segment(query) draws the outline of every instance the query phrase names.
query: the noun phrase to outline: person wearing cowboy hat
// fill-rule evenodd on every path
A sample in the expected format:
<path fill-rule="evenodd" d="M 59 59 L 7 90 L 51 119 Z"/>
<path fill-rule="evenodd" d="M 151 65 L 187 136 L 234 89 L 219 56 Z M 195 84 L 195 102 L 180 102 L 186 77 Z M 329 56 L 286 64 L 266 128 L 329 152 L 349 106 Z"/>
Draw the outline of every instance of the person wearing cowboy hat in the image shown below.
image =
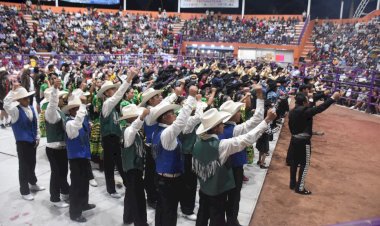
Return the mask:
<path fill-rule="evenodd" d="M 183 176 L 184 166 L 181 150 L 182 145 L 178 137 L 183 129 L 185 128 L 187 119 L 189 118 L 192 111 L 192 106 L 196 104 L 195 96 L 196 96 L 198 90 L 196 86 L 191 86 L 189 90 L 189 95 L 186 103 L 177 117 L 174 112 L 175 110 L 179 109 L 179 105 L 164 102 L 151 109 L 151 119 L 158 122 L 158 128 L 154 132 L 152 138 L 152 149 L 155 155 L 157 182 L 158 199 L 156 208 L 155 223 L 156 226 L 172 226 L 177 224 L 177 209 L 181 194 L 184 190 Z"/>
<path fill-rule="evenodd" d="M 67 105 L 62 108 L 62 112 L 68 115 L 65 127 L 66 133 L 66 142 L 67 154 L 70 165 L 70 174 L 71 184 L 69 193 L 70 203 L 69 214 L 71 220 L 82 223 L 88 221 L 82 216 L 82 212 L 97 207 L 93 204 L 89 204 L 89 182 L 90 174 L 88 168 L 89 162 L 91 157 L 89 140 L 90 128 L 86 107 L 86 97 L 83 96 L 79 97 L 74 96 L 70 100 Z"/>
<path fill-rule="evenodd" d="M 68 167 L 68 163 L 65 139 L 65 131 L 64 126 L 66 119 L 66 117 L 60 109 L 64 105 L 63 97 L 69 93 L 65 91 L 59 91 L 61 84 L 61 80 L 58 78 L 54 80 L 53 87 L 46 90 L 44 95 L 45 97 L 44 101 L 48 103 L 45 113 L 45 120 L 47 140 L 46 147 L 46 153 L 51 167 L 50 188 L 50 200 L 53 204 L 55 206 L 59 208 L 64 208 L 70 206 L 64 201 L 68 201 L 69 195 L 69 185 L 67 181 Z M 60 194 L 62 194 L 62 199 L 61 201 Z"/>
<path fill-rule="evenodd" d="M 244 105 L 244 103 L 238 103 L 231 100 L 227 101 L 220 106 L 220 111 L 225 112 L 230 114 L 230 116 L 226 118 L 226 120 L 223 133 L 218 136 L 220 140 L 227 139 L 241 135 L 247 133 L 256 127 L 263 120 L 264 116 L 264 102 L 262 88 L 260 85 L 254 85 L 254 89 L 257 97 L 255 114 L 251 118 L 245 122 L 241 124 L 237 125 L 241 119 L 241 109 Z M 227 224 L 233 226 L 239 226 L 238 216 L 239 210 L 240 194 L 243 182 L 244 172 L 243 166 L 247 163 L 247 153 L 245 149 L 234 154 L 229 157 L 232 168 L 235 183 L 235 187 L 228 192 L 227 197 L 226 216 L 227 214 Z M 250 97 L 244 99 L 247 99 L 250 101 Z"/>
<path fill-rule="evenodd" d="M 261 122 L 255 128 L 244 134 L 227 139 L 219 140 L 218 135 L 223 134 L 224 127 L 223 123 L 231 117 L 230 113 L 225 112 L 212 108 L 204 113 L 201 120 L 201 124 L 198 128 L 196 132 L 199 138 L 195 144 L 193 154 L 193 169 L 197 175 L 200 185 L 199 195 L 200 199 L 196 225 L 202 226 L 207 225 L 215 226 L 226 225 L 225 216 L 227 201 L 227 192 L 235 187 L 234 178 L 232 168 L 226 165 L 227 158 L 232 155 L 243 150 L 248 146 L 253 145 L 256 141 L 267 128 L 268 124 L 277 117 L 275 111 L 269 111 L 267 117 Z M 210 224 L 207 223 L 210 219 Z"/>
<path fill-rule="evenodd" d="M 180 201 L 181 209 L 183 216 L 184 217 L 189 220 L 196 221 L 196 214 L 194 214 L 195 202 L 196 198 L 197 182 L 197 178 L 195 174 L 192 169 L 192 155 L 193 149 L 197 136 L 195 132 L 201 121 L 200 120 L 204 110 L 213 102 L 216 91 L 216 88 L 213 88 L 212 93 L 209 99 L 208 103 L 201 102 L 202 95 L 198 94 L 196 98 L 198 103 L 194 107 L 191 115 L 187 121 L 186 125 L 180 136 L 180 140 L 182 144 L 182 151 L 184 158 L 184 174 L 183 174 L 185 186 L 184 187 L 184 192 L 182 192 Z"/>
<path fill-rule="evenodd" d="M 144 180 L 145 188 L 147 195 L 147 200 L 148 204 L 151 208 L 155 208 L 158 196 L 156 187 L 155 182 L 155 162 L 153 157 L 151 148 L 152 140 L 152 135 L 154 131 L 158 129 L 158 123 L 154 120 L 151 119 L 152 115 L 150 114 L 145 117 L 144 128 L 143 126 L 146 139 L 145 144 L 146 148 L 145 163 L 145 171 Z M 142 107 L 147 106 L 145 107 L 149 109 L 159 105 L 161 102 L 170 103 L 168 104 L 174 103 L 182 92 L 183 87 L 185 83 L 182 83 L 181 87 L 177 87 L 175 92 L 170 95 L 163 100 L 161 94 L 164 91 L 150 88 L 143 92 L 142 96 L 142 100 L 139 106 Z"/>
<path fill-rule="evenodd" d="M 34 94 L 34 91 L 29 92 L 16 81 L 18 80 L 13 80 L 13 90 L 7 94 L 7 95 L 4 99 L 4 108 L 11 117 L 12 128 L 15 138 L 19 164 L 19 174 L 20 192 L 23 199 L 30 201 L 34 199 L 33 195 L 30 194 L 30 190 L 39 191 L 45 190 L 45 188 L 36 184 L 37 180 L 35 173 L 36 159 L 36 150 L 39 144 L 40 136 L 40 132 L 38 126 L 36 113 L 34 109 L 30 104 L 30 96 Z"/>
<path fill-rule="evenodd" d="M 140 131 L 144 122 L 145 117 L 150 113 L 149 109 L 138 107 L 134 104 L 130 104 L 122 109 L 123 116 L 119 120 L 126 120 L 127 123 L 123 133 L 123 145 L 121 153 L 123 169 L 127 176 L 127 185 L 128 189 L 126 189 L 124 201 L 124 209 L 123 220 L 124 224 L 133 224 L 137 226 L 147 226 L 147 219 L 146 202 L 144 190 L 143 174 L 144 164 L 144 154 L 145 152 L 143 142 L 143 137 Z"/>
<path fill-rule="evenodd" d="M 114 172 L 115 164 L 123 180 L 123 184 L 126 185 L 126 176 L 122 168 L 120 143 L 121 131 L 118 119 L 119 115 L 115 108 L 124 95 L 138 71 L 132 67 L 128 73 L 127 80 L 120 85 L 107 81 L 103 84 L 97 94 L 97 97 L 106 99 L 103 103 L 101 115 L 100 119 L 102 142 L 104 153 L 104 170 L 107 192 L 114 198 L 121 198 L 121 195 L 116 192 L 115 185 Z"/>

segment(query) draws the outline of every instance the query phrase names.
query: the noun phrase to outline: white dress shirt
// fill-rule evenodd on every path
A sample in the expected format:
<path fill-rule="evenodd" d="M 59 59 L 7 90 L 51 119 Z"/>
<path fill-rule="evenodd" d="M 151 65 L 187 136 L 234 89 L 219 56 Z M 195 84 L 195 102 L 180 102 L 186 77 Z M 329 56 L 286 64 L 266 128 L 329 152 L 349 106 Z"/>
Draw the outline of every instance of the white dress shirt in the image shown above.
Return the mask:
<path fill-rule="evenodd" d="M 268 125 L 264 119 L 260 124 L 246 134 L 234 137 L 227 139 L 220 140 L 218 151 L 219 151 L 219 158 L 220 164 L 224 164 L 227 160 L 229 156 L 236 153 L 241 151 L 246 147 L 254 144 L 261 136 L 265 131 L 266 130 Z M 215 134 L 203 134 L 199 137 L 204 140 L 210 139 L 212 137 L 219 139 L 217 135 Z"/>
<path fill-rule="evenodd" d="M 66 132 L 69 139 L 73 139 L 77 137 L 79 134 L 79 130 L 84 126 L 82 125 L 85 117 L 87 115 L 86 106 L 85 104 L 81 104 L 78 111 L 77 112 L 75 118 L 71 116 L 69 117 L 74 120 L 71 120 L 66 123 Z"/>
<path fill-rule="evenodd" d="M 11 116 L 11 123 L 13 124 L 17 122 L 19 118 L 19 109 L 17 108 L 18 104 L 18 102 L 17 101 L 13 101 L 13 91 L 10 91 L 4 99 L 4 108 L 7 113 Z M 19 105 L 21 108 L 25 113 L 29 120 L 32 121 L 33 119 L 33 117 L 32 106 L 28 105 L 30 106 L 26 107 Z M 37 134 L 36 139 L 39 140 L 40 138 L 40 130 L 38 125 L 37 126 Z M 36 116 L 36 120 L 37 118 L 37 114 L 35 110 Z M 38 121 L 37 119 L 37 125 L 38 123 Z"/>
<path fill-rule="evenodd" d="M 104 118 L 108 117 L 112 110 L 119 102 L 123 97 L 130 85 L 131 84 L 126 81 L 125 80 L 114 94 L 113 96 L 105 100 L 102 107 L 102 114 Z"/>
<path fill-rule="evenodd" d="M 131 146 L 134 142 L 135 141 L 135 137 L 137 133 L 141 128 L 143 124 L 144 121 L 140 120 L 140 115 L 132 124 L 125 129 L 124 134 L 124 147 L 127 148 Z"/>
<path fill-rule="evenodd" d="M 196 103 L 196 99 L 192 96 L 188 96 L 186 105 L 185 103 L 180 113 L 174 122 L 170 125 L 168 125 L 160 123 L 159 126 L 164 127 L 166 127 L 162 132 L 160 137 L 163 148 L 169 151 L 175 150 L 176 147 L 178 143 L 177 142 L 177 138 L 178 136 L 185 127 L 186 126 L 186 122 L 191 114 L 192 110 L 192 106 Z"/>
<path fill-rule="evenodd" d="M 203 109 L 202 102 L 198 101 L 197 103 L 196 110 L 194 116 L 191 116 L 188 120 L 186 125 L 183 131 L 182 132 L 183 134 L 187 134 L 192 133 L 196 126 L 200 123 L 201 123 L 201 118 L 203 113 Z"/>
<path fill-rule="evenodd" d="M 258 125 L 260 124 L 260 123 L 264 118 L 264 100 L 260 99 L 257 99 L 256 102 L 256 107 L 254 115 L 248 120 L 245 122 L 238 125 L 237 126 L 236 123 L 228 121 L 227 123 L 235 125 L 233 132 L 233 136 L 235 137 L 247 133 L 253 129 Z"/>
<path fill-rule="evenodd" d="M 53 88 L 50 98 L 47 108 L 45 112 L 45 119 L 48 123 L 53 124 L 54 124 L 60 121 L 61 119 L 61 117 L 59 113 L 58 112 L 59 109 L 58 105 L 59 101 L 58 90 L 59 89 Z M 61 149 L 65 147 L 66 146 L 65 141 L 61 141 L 59 142 L 54 142 L 46 143 L 46 147 L 54 149 Z"/>

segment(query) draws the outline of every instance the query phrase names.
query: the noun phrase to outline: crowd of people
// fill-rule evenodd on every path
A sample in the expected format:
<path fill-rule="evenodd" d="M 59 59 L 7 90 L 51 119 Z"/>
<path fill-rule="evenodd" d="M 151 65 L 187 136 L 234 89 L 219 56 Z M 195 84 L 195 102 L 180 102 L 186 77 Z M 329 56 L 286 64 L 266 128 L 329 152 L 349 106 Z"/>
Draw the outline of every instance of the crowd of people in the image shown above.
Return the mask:
<path fill-rule="evenodd" d="M 212 14 L 206 12 L 206 15 L 199 18 L 190 19 L 185 21 L 182 31 L 185 40 L 194 41 L 221 42 L 233 42 L 248 43 L 265 44 L 288 45 L 295 40 L 296 29 L 295 26 L 300 22 L 296 17 L 287 19 L 283 18 L 277 18 L 273 17 L 269 19 L 245 18 L 236 17 L 236 19 L 232 18 L 232 16 L 216 15 Z"/>

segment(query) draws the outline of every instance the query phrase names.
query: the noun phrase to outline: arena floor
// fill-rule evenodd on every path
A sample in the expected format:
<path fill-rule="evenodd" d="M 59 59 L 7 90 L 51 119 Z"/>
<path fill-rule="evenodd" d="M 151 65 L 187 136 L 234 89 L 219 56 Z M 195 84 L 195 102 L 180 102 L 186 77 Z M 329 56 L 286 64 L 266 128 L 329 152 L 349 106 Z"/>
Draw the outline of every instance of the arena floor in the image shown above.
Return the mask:
<path fill-rule="evenodd" d="M 314 131 L 324 131 L 325 135 L 321 137 L 313 136 L 312 147 L 311 167 L 306 180 L 306 187 L 314 193 L 310 196 L 301 196 L 289 190 L 289 169 L 285 164 L 286 154 L 290 139 L 290 132 L 286 121 L 277 144 L 267 176 L 254 213 L 251 220 L 250 226 L 287 225 L 309 225 L 326 225 L 380 216 L 380 133 L 380 118 L 375 116 L 337 106 L 333 106 L 325 112 L 314 118 Z"/>

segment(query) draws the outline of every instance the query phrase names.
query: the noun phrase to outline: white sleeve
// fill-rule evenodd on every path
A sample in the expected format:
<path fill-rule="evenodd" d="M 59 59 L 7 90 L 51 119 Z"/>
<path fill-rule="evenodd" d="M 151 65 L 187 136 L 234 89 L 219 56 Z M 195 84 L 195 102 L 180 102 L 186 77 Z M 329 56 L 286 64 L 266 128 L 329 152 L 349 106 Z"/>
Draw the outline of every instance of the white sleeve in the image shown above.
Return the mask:
<path fill-rule="evenodd" d="M 143 124 L 144 121 L 141 121 L 139 116 L 130 126 L 125 129 L 124 134 L 124 147 L 126 148 L 132 145 L 134 142 L 136 134 L 141 128 Z"/>
<path fill-rule="evenodd" d="M 264 100 L 261 99 L 257 99 L 256 104 L 256 109 L 254 114 L 250 119 L 243 123 L 235 126 L 234 128 L 233 135 L 235 137 L 247 133 L 257 126 L 264 118 Z"/>
<path fill-rule="evenodd" d="M 82 127 L 83 122 L 86 115 L 87 114 L 86 109 L 86 105 L 82 104 L 81 104 L 79 109 L 74 120 L 71 120 L 66 123 L 66 132 L 69 139 L 73 139 L 77 137 L 79 135 L 79 131 Z"/>
<path fill-rule="evenodd" d="M 118 89 L 113 96 L 107 99 L 103 104 L 102 109 L 102 113 L 103 117 L 107 117 L 111 113 L 112 109 L 116 106 L 123 97 L 127 89 L 128 89 L 130 85 L 131 84 L 125 81 L 123 83 Z"/>
<path fill-rule="evenodd" d="M 57 123 L 60 119 L 61 118 L 58 112 L 57 113 L 59 99 L 58 94 L 58 89 L 53 88 L 47 108 L 45 112 L 45 117 L 46 121 L 52 124 L 53 124 Z"/>
<path fill-rule="evenodd" d="M 172 94 L 166 97 L 163 101 L 167 102 L 171 104 L 175 103 L 176 99 L 177 101 L 178 96 L 174 93 L 172 93 Z"/>
<path fill-rule="evenodd" d="M 243 150 L 246 147 L 255 143 L 258 138 L 260 138 L 263 133 L 267 128 L 268 125 L 264 119 L 257 127 L 250 131 L 246 134 L 235 137 L 228 139 L 221 140 L 219 144 L 219 159 L 222 165 L 223 164 L 225 163 L 229 156 L 233 154 Z"/>
<path fill-rule="evenodd" d="M 151 110 L 150 113 L 146 116 L 144 120 L 148 126 L 151 126 L 157 122 L 155 121 L 152 122 L 151 118 L 152 118 Z"/>
<path fill-rule="evenodd" d="M 203 108 L 201 104 L 201 103 L 198 102 L 197 105 L 196 112 L 195 110 L 195 115 L 190 117 L 183 131 L 183 134 L 188 134 L 192 132 L 196 126 L 197 125 L 201 122 L 201 117 L 203 113 Z"/>
<path fill-rule="evenodd" d="M 17 105 L 18 103 L 13 101 L 13 91 L 10 91 L 4 99 L 4 108 L 7 113 L 11 116 L 11 122 L 13 123 L 17 122 L 17 121 L 19 117 L 19 108 L 18 110 Z"/>
<path fill-rule="evenodd" d="M 178 135 L 179 135 L 186 125 L 186 122 L 190 115 L 191 115 L 192 109 L 193 104 L 195 104 L 196 100 L 194 97 L 190 96 L 187 99 L 187 103 L 185 104 L 177 118 L 173 123 L 173 124 L 168 127 L 164 129 L 161 135 L 161 143 L 163 147 L 167 150 L 173 150 L 175 149 L 177 145 L 177 141 L 176 139 Z"/>

